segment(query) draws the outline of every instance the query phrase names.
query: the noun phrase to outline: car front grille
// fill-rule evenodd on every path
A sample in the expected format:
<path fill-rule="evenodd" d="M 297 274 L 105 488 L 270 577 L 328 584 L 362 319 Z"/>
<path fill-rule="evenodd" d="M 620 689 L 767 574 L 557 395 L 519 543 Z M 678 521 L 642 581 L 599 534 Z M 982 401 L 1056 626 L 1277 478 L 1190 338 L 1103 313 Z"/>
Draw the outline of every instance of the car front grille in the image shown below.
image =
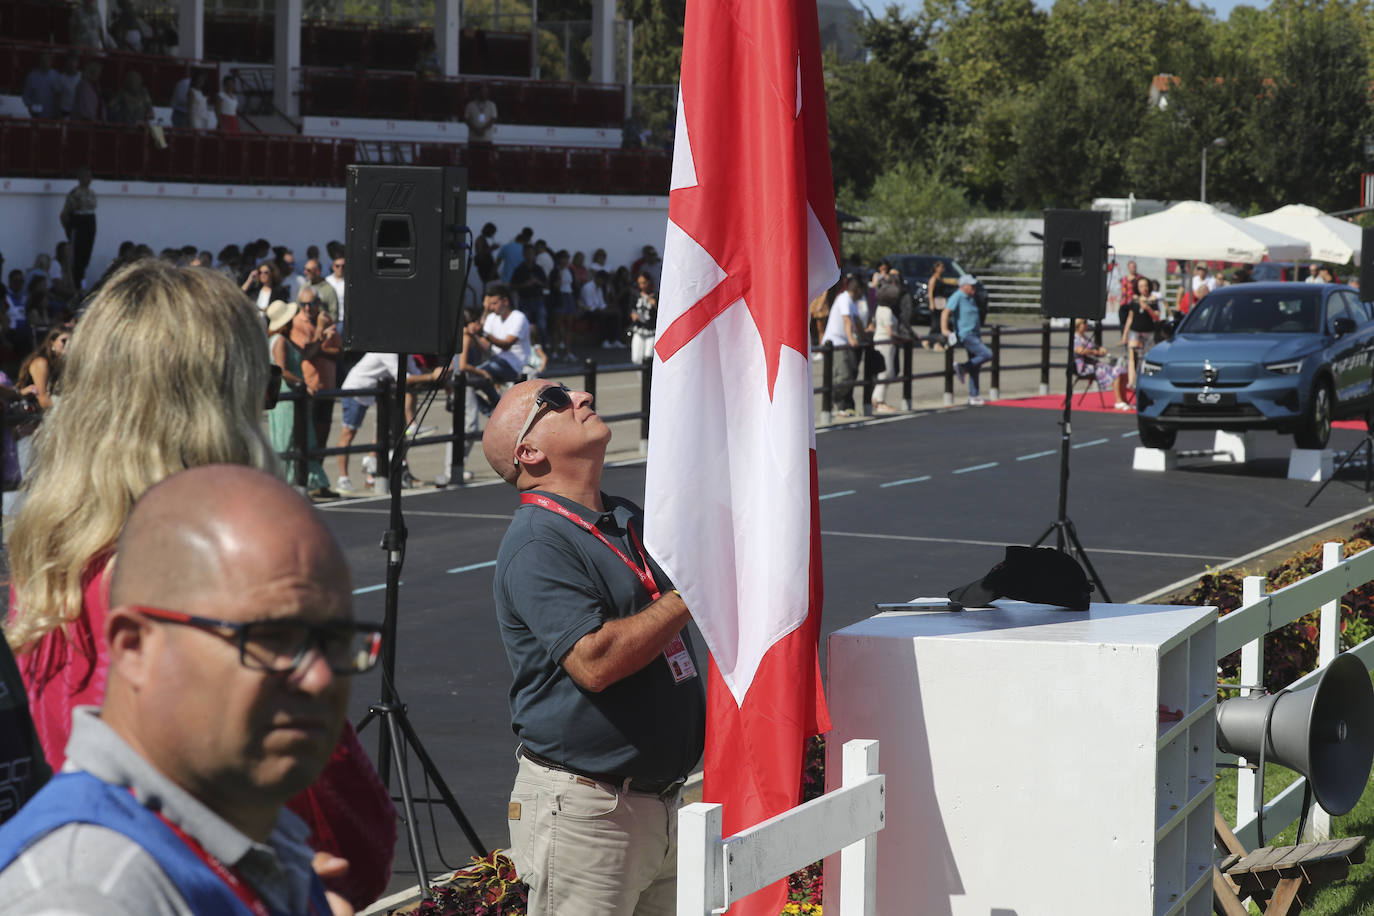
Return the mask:
<path fill-rule="evenodd" d="M 1160 417 L 1187 419 L 1263 419 L 1264 415 L 1251 404 L 1242 404 L 1226 406 L 1196 405 L 1181 405 L 1176 404 L 1166 407 Z"/>

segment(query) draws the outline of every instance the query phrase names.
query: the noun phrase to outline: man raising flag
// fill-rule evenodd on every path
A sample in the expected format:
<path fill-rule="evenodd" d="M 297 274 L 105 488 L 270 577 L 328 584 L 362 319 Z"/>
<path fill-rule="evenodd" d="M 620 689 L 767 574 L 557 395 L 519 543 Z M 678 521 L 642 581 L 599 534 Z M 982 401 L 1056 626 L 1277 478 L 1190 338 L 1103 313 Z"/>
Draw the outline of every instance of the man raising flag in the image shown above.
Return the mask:
<path fill-rule="evenodd" d="M 646 547 L 677 584 L 711 651 L 704 798 L 723 803 L 726 836 L 798 804 L 804 740 L 829 727 L 816 659 L 822 599 L 808 302 L 838 279 L 837 239 L 815 0 L 687 0 L 680 97 L 658 325 L 646 490 Z M 776 914 L 785 902 L 782 882 L 731 909 L 731 913 Z"/>

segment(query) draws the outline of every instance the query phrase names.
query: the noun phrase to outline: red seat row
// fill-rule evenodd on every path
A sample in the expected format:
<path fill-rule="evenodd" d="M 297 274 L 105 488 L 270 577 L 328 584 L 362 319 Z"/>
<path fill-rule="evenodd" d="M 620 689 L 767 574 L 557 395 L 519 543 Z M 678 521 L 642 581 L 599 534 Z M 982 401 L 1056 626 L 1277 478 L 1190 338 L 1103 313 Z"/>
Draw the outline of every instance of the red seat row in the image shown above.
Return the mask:
<path fill-rule="evenodd" d="M 229 134 L 165 128 L 166 149 L 156 147 L 146 127 L 0 118 L 0 177 L 69 177 L 80 165 L 90 165 L 99 179 L 238 184 L 344 185 L 347 166 L 356 160 L 357 141 L 268 134 Z M 415 144 L 410 161 L 420 165 L 458 165 L 469 169 L 469 186 L 475 190 L 616 195 L 667 195 L 672 158 L 662 150 L 615 150 L 446 144 Z"/>
<path fill-rule="evenodd" d="M 619 126 L 624 116 L 624 88 L 618 85 L 564 82 L 454 78 L 422 78 L 409 74 L 381 74 L 342 70 L 304 70 L 302 76 L 302 113 L 325 117 L 360 117 L 405 120 L 460 120 L 468 101 L 474 97 L 477 86 L 485 85 L 503 123 L 533 125 L 603 127 Z"/>
<path fill-rule="evenodd" d="M 165 128 L 166 148 L 157 148 L 148 130 L 140 126 L 107 125 L 88 122 L 0 119 L 0 176 L 69 177 L 80 165 L 89 165 L 97 177 L 105 179 L 241 184 L 343 185 L 346 166 L 355 160 L 355 141 L 262 134 L 229 134 Z"/>

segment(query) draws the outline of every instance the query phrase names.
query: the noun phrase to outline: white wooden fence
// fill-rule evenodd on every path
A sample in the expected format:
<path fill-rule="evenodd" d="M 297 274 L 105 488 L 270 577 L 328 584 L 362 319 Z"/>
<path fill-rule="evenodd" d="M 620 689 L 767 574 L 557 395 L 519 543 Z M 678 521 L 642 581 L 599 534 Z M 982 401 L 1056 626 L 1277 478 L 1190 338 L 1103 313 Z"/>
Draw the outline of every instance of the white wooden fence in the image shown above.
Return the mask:
<path fill-rule="evenodd" d="M 841 850 L 841 895 L 839 916 L 873 916 L 876 891 L 876 833 L 883 828 L 885 815 L 885 777 L 878 773 L 878 740 L 851 740 L 843 746 L 842 787 L 727 838 L 722 837 L 722 810 L 719 804 L 698 803 L 685 806 L 679 813 L 677 915 L 682 916 L 705 916 L 725 910 L 731 903 L 834 853 Z"/>
<path fill-rule="evenodd" d="M 1340 597 L 1374 579 L 1374 547 L 1343 560 L 1341 543 L 1323 544 L 1323 570 L 1266 595 L 1264 576 L 1245 577 L 1241 607 L 1219 619 L 1217 630 L 1217 650 L 1219 659 L 1239 649 L 1241 653 L 1240 684 L 1257 686 L 1263 682 L 1263 636 L 1318 609 L 1319 615 L 1318 668 L 1332 660 L 1339 650 Z M 1250 849 L 1256 844 L 1260 786 L 1255 770 L 1238 769 L 1236 835 Z M 1299 778 L 1263 807 L 1267 838 L 1272 837 L 1300 817 L 1305 779 Z M 1308 821 L 1308 840 L 1327 839 L 1330 829 L 1330 817 L 1314 803 Z M 1369 669 L 1374 667 L 1374 637 L 1348 650 Z M 1299 689 L 1310 684 L 1320 674 L 1316 670 L 1288 684 L 1289 689 Z M 1222 762 L 1234 759 L 1226 755 L 1217 755 Z"/>

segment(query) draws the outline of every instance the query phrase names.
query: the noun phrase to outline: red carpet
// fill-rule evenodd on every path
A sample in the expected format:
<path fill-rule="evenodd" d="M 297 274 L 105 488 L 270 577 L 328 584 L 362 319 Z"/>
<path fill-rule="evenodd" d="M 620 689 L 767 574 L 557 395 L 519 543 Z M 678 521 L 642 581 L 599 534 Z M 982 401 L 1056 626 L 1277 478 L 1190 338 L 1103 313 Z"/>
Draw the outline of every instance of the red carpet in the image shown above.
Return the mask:
<path fill-rule="evenodd" d="M 998 400 L 988 402 L 996 406 L 1025 407 L 1061 411 L 1063 407 L 1063 394 Z M 1091 393 L 1082 398 L 1075 394 L 1073 405 L 1073 411 L 1090 412 L 1119 413 L 1133 415 L 1135 411 L 1115 411 L 1110 393 L 1099 399 L 1095 393 Z M 1334 421 L 1333 428 L 1344 429 L 1365 430 L 1365 423 L 1359 420 Z"/>

